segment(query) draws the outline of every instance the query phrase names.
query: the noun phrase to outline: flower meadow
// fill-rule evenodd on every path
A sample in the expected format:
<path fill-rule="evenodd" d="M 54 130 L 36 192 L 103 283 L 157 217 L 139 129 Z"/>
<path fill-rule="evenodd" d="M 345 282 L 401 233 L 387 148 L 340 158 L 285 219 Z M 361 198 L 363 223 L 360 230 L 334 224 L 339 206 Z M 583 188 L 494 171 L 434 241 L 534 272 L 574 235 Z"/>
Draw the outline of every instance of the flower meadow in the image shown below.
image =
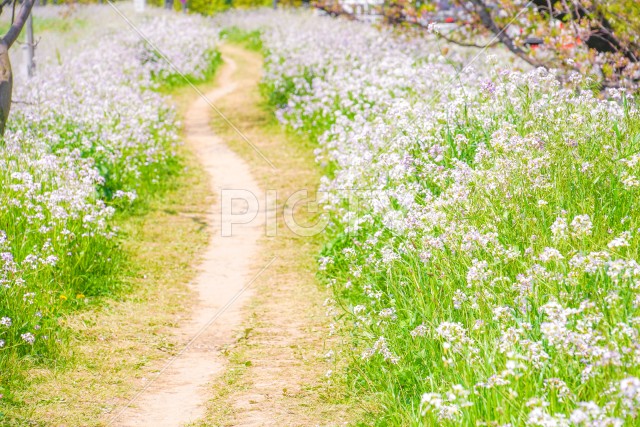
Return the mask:
<path fill-rule="evenodd" d="M 259 31 L 267 61 L 263 85 L 283 123 L 309 136 L 317 145 L 316 156 L 327 173 L 322 182 L 325 210 L 330 219 L 327 243 L 319 260 L 319 277 L 334 290 L 327 311 L 334 320 L 329 333 L 342 337 L 343 344 L 326 356 L 347 365 L 343 373 L 347 383 L 366 397 L 367 424 L 449 426 L 618 426 L 639 424 L 640 394 L 640 207 L 640 114 L 633 97 L 620 91 L 593 92 L 593 83 L 576 73 L 561 87 L 553 72 L 537 69 L 518 71 L 501 50 L 482 52 L 443 46 L 427 36 L 413 37 L 359 23 L 308 15 L 264 12 L 229 15 L 225 21 L 245 31 Z"/>
<path fill-rule="evenodd" d="M 3 383 L 21 371 L 25 358 L 44 361 L 54 359 L 65 342 L 64 316 L 71 310 L 85 306 L 95 297 L 113 294 L 118 288 L 118 268 L 123 257 L 118 245 L 118 231 L 114 225 L 114 215 L 126 215 L 139 203 L 165 188 L 171 177 L 180 171 L 180 159 L 176 149 L 179 143 L 177 115 L 158 92 L 166 82 L 176 78 L 177 70 L 196 79 L 205 77 L 215 67 L 217 32 L 205 18 L 157 14 L 141 21 L 139 28 L 153 43 L 154 48 L 128 29 L 113 30 L 101 35 L 99 46 L 92 40 L 78 43 L 64 59 L 40 65 L 36 77 L 16 85 L 14 96 L 16 101 L 0 151 L 0 281 L 2 287 L 0 310 L 0 367 Z M 170 58 L 176 69 L 161 59 L 156 48 Z M 166 34 L 179 30 L 186 38 L 170 37 Z"/>

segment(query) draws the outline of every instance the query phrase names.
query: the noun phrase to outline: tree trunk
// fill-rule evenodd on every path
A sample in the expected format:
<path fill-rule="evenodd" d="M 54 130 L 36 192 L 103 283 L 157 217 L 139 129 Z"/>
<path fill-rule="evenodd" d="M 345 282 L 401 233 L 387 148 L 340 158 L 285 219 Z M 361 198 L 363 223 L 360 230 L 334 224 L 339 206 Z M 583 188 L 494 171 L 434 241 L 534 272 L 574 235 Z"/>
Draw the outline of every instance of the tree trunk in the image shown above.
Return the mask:
<path fill-rule="evenodd" d="M 26 31 L 26 42 L 23 48 L 25 49 L 26 75 L 30 78 L 34 76 L 35 70 L 35 45 L 33 29 L 33 18 L 31 13 L 27 19 L 25 31 Z"/>
<path fill-rule="evenodd" d="M 9 54 L 9 50 L 18 37 L 28 18 L 36 0 L 23 0 L 20 11 L 15 15 L 10 28 L 0 42 L 0 136 L 3 136 L 10 111 L 12 96 L 13 78 Z"/>
<path fill-rule="evenodd" d="M 0 42 L 0 135 L 4 134 L 7 121 L 10 111 L 12 95 L 13 79 L 8 47 L 5 42 Z"/>
<path fill-rule="evenodd" d="M 537 61 L 533 59 L 524 51 L 515 45 L 514 41 L 506 34 L 505 29 L 499 28 L 493 19 L 486 4 L 485 5 L 484 0 L 471 0 L 475 10 L 475 13 L 479 16 L 484 27 L 493 33 L 497 39 L 513 53 L 531 65 L 536 67 L 541 65 Z"/>

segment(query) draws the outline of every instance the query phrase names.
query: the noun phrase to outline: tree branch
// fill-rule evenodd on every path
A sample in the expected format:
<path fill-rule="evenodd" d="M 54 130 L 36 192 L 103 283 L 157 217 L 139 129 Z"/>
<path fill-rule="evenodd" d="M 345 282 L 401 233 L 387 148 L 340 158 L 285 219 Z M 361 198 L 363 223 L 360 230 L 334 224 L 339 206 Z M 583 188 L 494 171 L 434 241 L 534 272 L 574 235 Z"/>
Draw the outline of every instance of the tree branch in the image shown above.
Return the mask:
<path fill-rule="evenodd" d="M 21 8 L 18 14 L 6 34 L 2 39 L 2 43 L 6 45 L 8 49 L 10 48 L 17 39 L 21 31 L 24 26 L 31 11 L 34 5 L 35 0 L 23 0 Z"/>
<path fill-rule="evenodd" d="M 12 3 L 12 0 L 2 0 L 0 3 L 0 15 L 2 12 L 4 7 Z"/>
<path fill-rule="evenodd" d="M 327 13 L 331 16 L 335 17 L 339 16 L 343 16 L 350 20 L 354 20 L 356 19 L 354 15 L 346 11 L 340 6 L 337 3 L 333 4 L 327 4 L 323 2 L 315 2 L 313 5 L 316 9 L 321 10 Z"/>
<path fill-rule="evenodd" d="M 503 44 L 514 54 L 531 65 L 537 67 L 542 65 L 532 58 L 522 49 L 515 45 L 514 41 L 496 24 L 483 0 L 471 0 L 471 2 L 475 7 L 475 12 L 479 17 L 483 26 L 493 33 L 498 39 Z"/>
<path fill-rule="evenodd" d="M 315 2 L 314 7 L 328 13 L 333 16 L 344 16 L 351 20 L 357 20 L 357 16 L 344 10 L 343 8 L 335 5 L 329 6 L 323 3 Z M 448 42 L 464 47 L 469 47 L 483 49 L 493 47 L 498 45 L 501 41 L 496 41 L 483 45 L 471 42 L 460 41 L 443 34 L 437 31 L 436 36 Z M 397 20 L 415 27 L 426 30 L 426 26 L 417 21 L 413 21 L 396 17 Z M 382 16 L 386 16 L 383 12 Z"/>
<path fill-rule="evenodd" d="M 445 35 L 440 32 L 439 31 L 436 35 L 441 38 L 448 42 L 464 47 L 470 47 L 482 49 L 490 48 L 498 45 L 501 41 L 494 41 L 494 42 L 482 45 L 471 42 L 458 41 Z"/>

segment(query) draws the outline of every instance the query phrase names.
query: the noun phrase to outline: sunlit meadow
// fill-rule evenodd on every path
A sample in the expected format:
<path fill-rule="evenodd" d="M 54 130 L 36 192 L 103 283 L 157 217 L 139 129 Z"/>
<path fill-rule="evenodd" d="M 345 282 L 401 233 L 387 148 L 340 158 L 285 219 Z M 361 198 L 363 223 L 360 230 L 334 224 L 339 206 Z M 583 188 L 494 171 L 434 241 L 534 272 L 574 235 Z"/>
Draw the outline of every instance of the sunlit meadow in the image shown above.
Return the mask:
<path fill-rule="evenodd" d="M 8 130 L 0 148 L 0 279 L 3 289 L 0 306 L 0 369 L 3 381 L 20 371 L 23 359 L 53 360 L 65 344 L 65 329 L 60 325 L 66 313 L 89 304 L 96 297 L 112 294 L 118 290 L 118 231 L 113 225 L 114 214 L 125 214 L 146 198 L 163 189 L 168 178 L 180 170 L 180 160 L 176 154 L 179 124 L 173 110 L 158 92 L 166 82 L 176 81 L 181 72 L 195 80 L 206 77 L 217 63 L 217 32 L 208 19 L 157 14 L 139 26 L 151 44 L 127 29 L 112 31 L 101 38 L 99 47 L 92 41 L 80 42 L 63 61 L 40 65 L 36 77 L 18 85 L 14 97 L 20 101 L 14 106 Z M 176 38 L 166 35 L 178 30 L 186 37 Z M 163 60 L 161 53 L 170 57 L 172 65 Z M 3 389 L 4 398 L 10 390 Z"/>
<path fill-rule="evenodd" d="M 640 215 L 638 209 L 640 161 L 640 115 L 633 97 L 618 91 L 595 93 L 592 82 L 577 74 L 562 88 L 553 73 L 541 69 L 517 71 L 504 52 L 445 48 L 431 37 L 410 37 L 358 23 L 300 14 L 271 14 L 266 12 L 225 15 L 224 22 L 260 38 L 266 57 L 264 88 L 282 122 L 317 142 L 317 159 L 327 170 L 322 189 L 328 192 L 324 206 L 331 219 L 327 246 L 319 260 L 320 278 L 335 291 L 327 312 L 336 318 L 329 333 L 343 337 L 344 344 L 326 355 L 329 360 L 348 360 L 346 372 L 327 372 L 328 380 L 346 374 L 346 382 L 375 402 L 369 423 L 384 425 L 519 426 L 607 426 L 636 425 L 640 398 L 640 263 Z"/>
<path fill-rule="evenodd" d="M 52 360 L 65 342 L 61 319 L 70 311 L 117 291 L 118 231 L 113 225 L 113 216 L 128 213 L 182 168 L 176 153 L 179 123 L 160 92 L 167 86 L 209 77 L 220 58 L 215 49 L 219 28 L 236 28 L 266 55 L 263 91 L 284 125 L 311 138 L 326 176 L 323 180 L 324 208 L 330 220 L 325 249 L 319 257 L 319 276 L 334 292 L 326 308 L 334 321 L 328 334 L 340 337 L 342 343 L 325 355 L 331 367 L 326 381 L 345 381 L 372 410 L 363 423 L 384 425 L 517 426 L 636 426 L 640 399 L 640 216 L 637 202 L 640 189 L 640 116 L 634 96 L 620 91 L 597 92 L 589 79 L 576 74 L 562 87 L 552 71 L 518 68 L 502 50 L 481 51 L 444 45 L 431 36 L 417 36 L 304 13 L 232 12 L 214 19 L 160 14 L 139 26 L 151 44 L 130 31 L 115 31 L 102 38 L 99 46 L 81 42 L 64 62 L 41 65 L 35 78 L 16 88 L 16 103 L 0 153 L 0 277 L 3 290 L 0 311 L 0 369 L 5 377 L 19 371 L 22 358 Z"/>

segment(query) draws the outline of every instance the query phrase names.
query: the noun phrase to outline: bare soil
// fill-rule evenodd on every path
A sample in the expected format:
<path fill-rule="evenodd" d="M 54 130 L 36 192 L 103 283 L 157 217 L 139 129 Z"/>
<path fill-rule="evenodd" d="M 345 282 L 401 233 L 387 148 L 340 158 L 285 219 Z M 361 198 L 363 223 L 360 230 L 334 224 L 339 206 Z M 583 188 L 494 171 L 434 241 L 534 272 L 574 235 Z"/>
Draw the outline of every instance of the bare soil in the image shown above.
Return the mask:
<path fill-rule="evenodd" d="M 251 267 L 258 252 L 258 241 L 263 229 L 264 215 L 258 215 L 250 224 L 234 225 L 231 237 L 221 237 L 221 224 L 231 212 L 222 213 L 220 202 L 222 190 L 245 190 L 251 192 L 260 200 L 264 199 L 247 163 L 227 147 L 224 140 L 214 134 L 209 124 L 213 111 L 210 104 L 225 96 L 232 96 L 238 85 L 232 80 L 236 67 L 234 60 L 225 56 L 225 65 L 217 78 L 218 88 L 195 101 L 186 113 L 184 125 L 187 143 L 195 152 L 210 179 L 216 198 L 207 219 L 212 237 L 203 257 L 198 276 L 193 284 L 198 300 L 193 309 L 191 319 L 175 332 L 188 347 L 169 362 L 144 390 L 118 418 L 114 425 L 123 426 L 178 426 L 200 418 L 204 413 L 204 404 L 207 394 L 205 386 L 216 374 L 223 372 L 226 360 L 219 351 L 234 340 L 234 331 L 241 322 L 240 308 L 250 295 L 251 289 L 243 290 L 252 280 Z M 243 206 L 237 203 L 232 212 L 241 212 Z"/>
<path fill-rule="evenodd" d="M 306 236 L 293 232 L 284 222 L 283 213 L 289 197 L 300 191 L 307 191 L 308 201 L 315 201 L 321 172 L 314 159 L 313 146 L 304 138 L 287 132 L 276 120 L 270 106 L 266 106 L 259 85 L 262 75 L 262 58 L 260 54 L 232 45 L 224 45 L 221 51 L 239 65 L 233 78 L 239 86 L 232 96 L 221 99 L 218 106 L 275 166 L 276 171 L 219 118 L 213 121 L 214 130 L 225 139 L 231 148 L 246 159 L 261 187 L 277 193 L 278 199 L 274 206 L 277 222 L 277 234 L 261 237 L 259 256 L 254 260 L 253 271 L 257 271 L 267 262 L 276 257 L 272 266 L 263 273 L 251 299 L 243 308 L 244 321 L 236 343 L 227 349 L 229 364 L 224 374 L 210 385 L 211 394 L 205 418 L 194 424 L 200 427 L 216 425 L 233 426 L 327 426 L 343 425 L 354 417 L 356 409 L 349 406 L 340 378 L 324 376 L 330 370 L 338 371 L 332 360 L 324 357 L 333 346 L 328 335 L 330 319 L 326 314 L 325 300 L 330 296 L 328 290 L 321 288 L 316 280 L 316 258 L 323 242 L 323 235 Z M 294 210 L 294 218 L 299 225 L 315 224 L 317 217 L 312 206 L 303 201 Z"/>
<path fill-rule="evenodd" d="M 319 287 L 315 280 L 316 258 L 322 238 L 302 236 L 291 231 L 284 223 L 282 213 L 288 197 L 298 191 L 306 191 L 312 201 L 321 175 L 313 160 L 313 148 L 306 142 L 285 132 L 265 106 L 259 90 L 263 61 L 259 54 L 234 45 L 222 45 L 224 64 L 217 78 L 216 88 L 205 96 L 241 131 L 241 136 L 201 97 L 191 104 L 185 116 L 186 138 L 208 174 L 216 196 L 207 221 L 212 236 L 194 286 L 199 298 L 190 321 L 177 329 L 183 344 L 204 329 L 203 333 L 170 363 L 119 418 L 115 426 L 323 426 L 344 425 L 353 411 L 348 406 L 339 381 L 324 377 L 333 364 L 325 359 L 328 322 L 323 303 L 329 294 Z M 220 237 L 222 189 L 250 190 L 260 202 L 259 214 L 249 225 L 234 225 L 232 237 Z M 265 234 L 265 194 L 267 190 L 276 191 L 279 198 L 268 210 L 277 220 L 276 235 Z M 302 202 L 294 211 L 296 221 L 308 224 L 316 219 Z M 240 298 L 209 326 L 211 318 L 240 292 Z M 243 210 L 242 203 L 234 207 L 234 213 Z M 247 292 L 240 291 L 251 282 Z"/>

